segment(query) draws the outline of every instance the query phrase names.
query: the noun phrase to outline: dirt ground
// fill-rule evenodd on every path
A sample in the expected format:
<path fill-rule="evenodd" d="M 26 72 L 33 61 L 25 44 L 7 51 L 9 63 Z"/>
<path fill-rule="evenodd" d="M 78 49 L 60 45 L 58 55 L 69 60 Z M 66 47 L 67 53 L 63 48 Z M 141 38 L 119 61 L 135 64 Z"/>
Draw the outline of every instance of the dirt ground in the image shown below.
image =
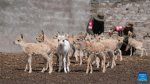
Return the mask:
<path fill-rule="evenodd" d="M 106 70 L 106 73 L 102 73 L 100 69 L 96 68 L 95 64 L 93 67 L 93 74 L 87 74 L 85 73 L 86 69 L 86 60 L 85 62 L 84 60 L 82 65 L 77 65 L 74 58 L 71 59 L 71 63 L 70 70 L 72 70 L 68 73 L 61 72 L 57 72 L 58 70 L 58 66 L 54 65 L 54 69 L 52 73 L 50 74 L 46 71 L 45 73 L 41 73 L 44 61 L 42 57 L 40 56 L 33 56 L 32 64 L 32 68 L 33 70 L 31 74 L 27 73 L 29 72 L 24 72 L 26 57 L 27 56 L 23 53 L 0 53 L 0 84 L 150 84 L 150 56 L 145 57 L 147 56 L 140 57 L 139 55 L 135 55 L 131 57 L 129 56 L 123 56 L 123 61 L 121 61 L 117 60 L 116 63 L 117 64 L 112 70 L 109 66 Z M 147 72 L 147 80 L 149 81 L 143 82 L 139 82 L 138 79 L 138 73 L 140 72 Z M 54 63 L 56 62 L 56 58 L 54 55 Z"/>

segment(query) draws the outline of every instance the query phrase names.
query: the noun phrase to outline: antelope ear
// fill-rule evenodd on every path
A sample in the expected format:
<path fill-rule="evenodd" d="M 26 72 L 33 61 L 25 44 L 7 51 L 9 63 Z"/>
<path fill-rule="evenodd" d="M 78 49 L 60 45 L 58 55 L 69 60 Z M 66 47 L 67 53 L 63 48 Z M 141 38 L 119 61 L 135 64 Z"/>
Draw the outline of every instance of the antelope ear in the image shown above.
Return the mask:
<path fill-rule="evenodd" d="M 69 33 L 68 34 L 67 32 L 66 37 L 69 38 Z"/>
<path fill-rule="evenodd" d="M 21 34 L 21 38 L 23 39 L 23 34 Z"/>
<path fill-rule="evenodd" d="M 69 32 L 66 33 L 69 34 Z"/>
<path fill-rule="evenodd" d="M 42 29 L 42 33 L 44 36 L 44 31 Z"/>
<path fill-rule="evenodd" d="M 60 35 L 59 31 L 57 34 L 57 37 L 61 36 Z"/>
<path fill-rule="evenodd" d="M 66 35 L 68 34 L 64 33 L 65 38 L 68 36 Z"/>
<path fill-rule="evenodd" d="M 73 40 L 73 44 L 77 44 L 74 42 Z"/>
<path fill-rule="evenodd" d="M 104 35 L 104 33 L 101 33 L 101 35 Z"/>
<path fill-rule="evenodd" d="M 121 37 L 124 39 L 124 36 Z"/>
<path fill-rule="evenodd" d="M 58 32 L 57 30 L 57 34 L 60 34 L 59 30 Z"/>
<path fill-rule="evenodd" d="M 84 33 L 83 36 L 86 37 L 87 33 Z"/>
<path fill-rule="evenodd" d="M 74 35 L 72 33 L 72 38 L 74 38 Z"/>
<path fill-rule="evenodd" d="M 87 33 L 87 37 L 88 36 L 91 34 Z"/>
<path fill-rule="evenodd" d="M 83 37 L 84 41 L 87 35 L 87 33 L 84 33 L 82 39 Z"/>
<path fill-rule="evenodd" d="M 96 34 L 94 34 L 94 37 L 96 37 Z"/>
<path fill-rule="evenodd" d="M 94 37 L 98 36 L 96 35 L 98 34 L 94 34 Z"/>
<path fill-rule="evenodd" d="M 42 37 L 42 38 L 44 42 L 44 34 Z"/>
<path fill-rule="evenodd" d="M 62 34 L 66 34 L 63 32 L 62 30 Z"/>

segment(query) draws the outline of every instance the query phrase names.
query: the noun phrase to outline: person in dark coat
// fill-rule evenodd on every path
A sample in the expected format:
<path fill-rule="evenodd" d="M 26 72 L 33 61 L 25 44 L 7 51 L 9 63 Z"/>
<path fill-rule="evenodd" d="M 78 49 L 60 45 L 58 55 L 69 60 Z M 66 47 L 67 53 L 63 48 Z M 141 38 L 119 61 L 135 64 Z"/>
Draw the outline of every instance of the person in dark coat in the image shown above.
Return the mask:
<path fill-rule="evenodd" d="M 92 35 L 97 34 L 99 35 L 104 32 L 104 23 L 106 19 L 106 17 L 104 17 L 104 14 L 100 12 L 98 14 L 91 17 L 91 19 L 90 19 L 86 30 L 87 32 L 88 33 Z"/>
<path fill-rule="evenodd" d="M 131 46 L 128 44 L 128 40 L 129 36 L 128 35 L 128 31 L 131 31 L 133 34 L 132 38 L 136 39 L 136 34 L 134 32 L 133 23 L 131 22 L 126 22 L 126 25 L 124 26 L 114 26 L 110 29 L 111 31 L 109 33 L 110 37 L 112 35 L 114 31 L 118 31 L 118 35 L 120 36 L 124 36 L 123 44 L 121 48 L 122 53 L 125 55 L 130 55 L 130 50 Z M 134 49 L 133 47 L 132 52 L 135 52 L 135 48 Z"/>

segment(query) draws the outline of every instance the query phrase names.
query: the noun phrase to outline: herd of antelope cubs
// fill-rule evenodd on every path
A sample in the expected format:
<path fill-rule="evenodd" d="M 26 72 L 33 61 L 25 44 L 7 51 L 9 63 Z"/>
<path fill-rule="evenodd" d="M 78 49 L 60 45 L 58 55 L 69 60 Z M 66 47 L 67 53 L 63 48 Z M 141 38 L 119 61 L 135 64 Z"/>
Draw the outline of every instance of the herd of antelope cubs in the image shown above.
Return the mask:
<path fill-rule="evenodd" d="M 120 49 L 121 45 L 122 47 L 124 37 L 120 37 L 107 39 L 106 40 L 103 34 L 99 35 L 96 35 L 96 34 L 92 36 L 88 34 L 85 33 L 85 34 L 74 36 L 70 36 L 69 33 L 61 35 L 60 35 L 59 31 L 53 38 L 49 38 L 44 34 L 43 29 L 42 31 L 36 39 L 37 41 L 37 43 L 26 43 L 24 39 L 22 33 L 19 37 L 18 36 L 14 42 L 14 44 L 18 45 L 22 48 L 24 52 L 27 56 L 27 59 L 25 69 L 24 71 L 30 70 L 29 71 L 30 74 L 32 72 L 31 63 L 32 59 L 32 55 L 41 55 L 44 59 L 44 66 L 41 72 L 43 72 L 49 68 L 49 73 L 52 73 L 53 69 L 53 55 L 57 56 L 57 64 L 59 61 L 59 68 L 58 72 L 60 72 L 63 67 L 65 73 L 69 72 L 70 60 L 71 57 L 75 56 L 77 62 L 79 60 L 78 57 L 79 55 L 80 59 L 80 66 L 82 63 L 82 59 L 84 55 L 87 59 L 87 68 L 86 72 L 88 75 L 89 69 L 90 66 L 90 73 L 92 73 L 93 72 L 92 65 L 95 64 L 97 65 L 97 68 L 101 68 L 103 73 L 105 73 L 107 67 L 108 67 L 110 63 L 112 69 L 115 65 L 116 66 L 115 60 L 117 59 L 117 56 L 120 56 L 120 61 L 122 61 L 122 53 Z M 142 51 L 141 56 L 143 56 L 143 51 L 144 49 L 146 53 L 146 49 L 143 48 L 143 43 L 140 42 L 133 39 L 132 36 L 132 34 L 129 30 L 129 42 L 130 46 L 134 47 Z M 108 54 L 109 58 L 107 65 L 105 65 L 106 59 L 106 55 L 104 54 Z M 131 54 L 130 57 L 132 54 L 131 52 Z"/>

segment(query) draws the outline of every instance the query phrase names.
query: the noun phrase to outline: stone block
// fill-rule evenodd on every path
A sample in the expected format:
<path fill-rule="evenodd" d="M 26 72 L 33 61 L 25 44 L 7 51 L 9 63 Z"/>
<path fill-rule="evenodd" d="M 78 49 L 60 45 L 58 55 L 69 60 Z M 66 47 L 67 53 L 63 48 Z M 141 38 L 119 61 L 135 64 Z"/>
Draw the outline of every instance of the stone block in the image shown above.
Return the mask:
<path fill-rule="evenodd" d="M 142 41 L 143 40 L 143 36 L 147 34 L 147 29 L 146 31 L 145 27 L 134 27 L 134 31 L 136 35 L 137 38 L 135 39 Z"/>
<path fill-rule="evenodd" d="M 122 19 L 124 21 L 130 21 L 131 20 L 131 16 L 123 16 Z"/>
<path fill-rule="evenodd" d="M 100 3 L 99 6 L 101 8 L 106 8 L 107 7 L 107 3 Z"/>
<path fill-rule="evenodd" d="M 146 14 L 150 14 L 150 10 L 149 8 L 146 12 Z"/>
<path fill-rule="evenodd" d="M 124 6 L 127 8 L 132 8 L 132 3 L 128 3 Z"/>
<path fill-rule="evenodd" d="M 114 13 L 114 14 L 118 13 L 118 12 L 120 8 L 112 8 L 111 12 L 112 10 Z"/>
<path fill-rule="evenodd" d="M 107 8 L 104 12 L 105 14 L 109 14 L 110 9 Z"/>
<path fill-rule="evenodd" d="M 147 16 L 141 16 L 140 15 L 139 20 L 144 21 L 146 21 L 148 19 Z"/>
<path fill-rule="evenodd" d="M 121 3 L 117 3 L 117 6 L 115 7 L 120 8 L 124 5 Z"/>
<path fill-rule="evenodd" d="M 114 8 L 114 3 L 108 3 L 108 7 L 112 8 L 113 6 Z"/>
<path fill-rule="evenodd" d="M 124 8 L 122 8 L 118 10 L 117 14 L 123 14 L 124 15 L 128 13 Z"/>
<path fill-rule="evenodd" d="M 144 27 L 144 22 L 135 22 L 134 25 L 136 27 Z"/>
<path fill-rule="evenodd" d="M 140 8 L 139 11 L 140 14 L 144 14 L 145 12 L 144 8 Z"/>
<path fill-rule="evenodd" d="M 134 21 L 139 21 L 139 16 L 133 16 L 135 15 L 131 16 L 131 20 Z"/>
<path fill-rule="evenodd" d="M 142 3 L 141 6 L 145 8 L 146 6 L 147 8 L 149 4 L 147 3 Z"/>
<path fill-rule="evenodd" d="M 127 2 L 131 0 L 122 0 Z"/>
<path fill-rule="evenodd" d="M 107 19 L 105 20 L 112 21 L 113 20 L 113 16 L 107 16 Z"/>
<path fill-rule="evenodd" d="M 132 15 L 135 15 L 137 12 L 134 10 L 129 10 L 128 13 Z"/>
<path fill-rule="evenodd" d="M 118 22 L 118 26 L 123 26 L 127 23 L 123 21 L 122 22 Z"/>
<path fill-rule="evenodd" d="M 95 8 L 99 8 L 99 4 L 91 4 L 91 7 Z"/>
<path fill-rule="evenodd" d="M 144 27 L 150 27 L 150 22 L 145 22 L 144 25 Z"/>
<path fill-rule="evenodd" d="M 102 8 L 98 8 L 97 11 L 98 12 L 103 12 L 103 9 Z"/>
<path fill-rule="evenodd" d="M 93 8 L 90 10 L 91 13 L 96 13 L 97 11 L 97 9 Z M 90 14 L 92 15 L 94 14 Z"/>
<path fill-rule="evenodd" d="M 123 15 L 118 15 L 120 14 L 117 15 L 113 17 L 115 21 L 119 21 L 118 22 L 122 21 Z"/>
<path fill-rule="evenodd" d="M 91 3 L 94 4 L 98 3 L 100 1 L 98 0 L 91 0 Z"/>
<path fill-rule="evenodd" d="M 106 21 L 104 25 L 106 26 L 104 27 L 111 27 L 112 25 L 111 26 L 111 21 L 107 21 L 107 23 Z"/>
<path fill-rule="evenodd" d="M 103 12 L 105 15 L 105 10 L 107 10 L 107 8 L 98 8 L 97 10 L 97 14 L 99 12 Z"/>
<path fill-rule="evenodd" d="M 118 22 L 117 21 L 113 21 L 112 20 L 111 25 L 116 26 L 118 26 Z"/>
<path fill-rule="evenodd" d="M 150 1 L 148 2 L 146 3 L 148 3 L 148 7 L 150 7 Z"/>
<path fill-rule="evenodd" d="M 150 22 L 150 16 L 148 18 L 147 16 L 148 19 L 146 20 Z"/>
<path fill-rule="evenodd" d="M 110 8 L 108 14 L 115 14 L 115 13 L 119 11 L 112 8 Z"/>
<path fill-rule="evenodd" d="M 140 7 L 140 4 L 136 2 L 134 4 L 133 2 L 133 7 L 138 8 Z"/>

